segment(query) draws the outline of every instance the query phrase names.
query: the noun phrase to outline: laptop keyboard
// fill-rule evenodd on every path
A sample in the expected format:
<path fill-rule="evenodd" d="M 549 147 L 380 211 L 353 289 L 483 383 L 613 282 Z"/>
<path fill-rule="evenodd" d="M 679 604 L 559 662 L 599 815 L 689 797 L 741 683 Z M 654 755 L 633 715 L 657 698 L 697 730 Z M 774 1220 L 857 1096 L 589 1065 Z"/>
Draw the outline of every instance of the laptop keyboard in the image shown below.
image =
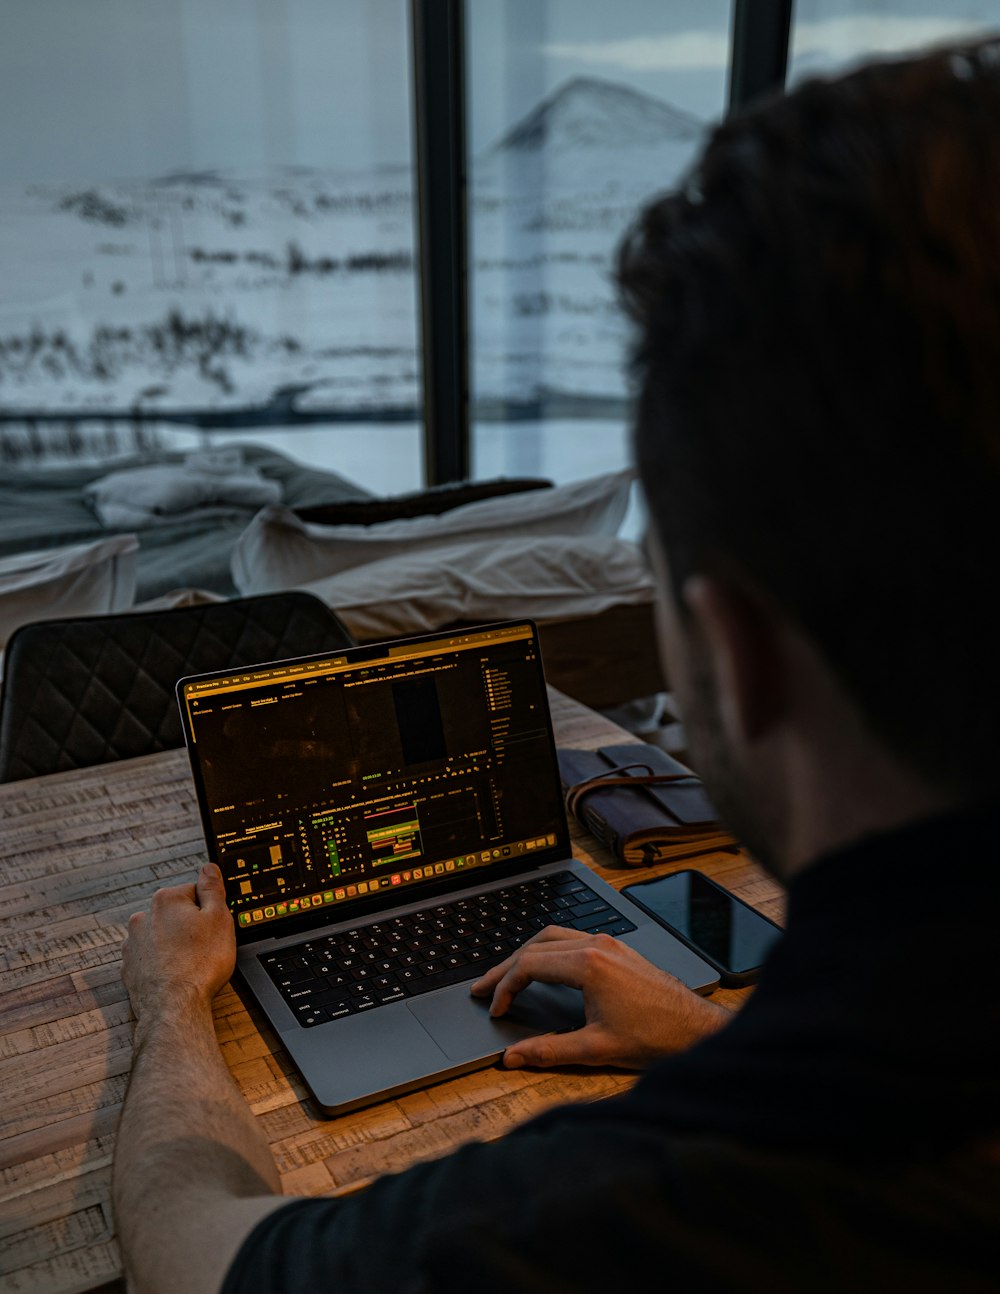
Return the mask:
<path fill-rule="evenodd" d="M 542 928 L 554 924 L 581 931 L 619 935 L 636 929 L 635 925 L 595 893 L 573 872 L 561 872 L 333 935 L 322 936 L 272 954 L 260 954 L 259 959 L 283 997 L 305 1028 L 478 977 Z"/>

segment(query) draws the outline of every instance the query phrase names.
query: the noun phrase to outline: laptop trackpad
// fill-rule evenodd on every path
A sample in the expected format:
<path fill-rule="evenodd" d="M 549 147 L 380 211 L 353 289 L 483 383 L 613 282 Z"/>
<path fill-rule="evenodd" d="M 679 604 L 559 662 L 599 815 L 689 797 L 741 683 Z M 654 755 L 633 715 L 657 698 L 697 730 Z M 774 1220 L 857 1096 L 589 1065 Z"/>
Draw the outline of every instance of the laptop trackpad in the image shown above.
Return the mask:
<path fill-rule="evenodd" d="M 564 1031 L 581 1027 L 585 1022 L 582 995 L 576 990 L 564 987 L 535 984 L 520 994 L 504 1017 L 493 1019 L 488 1015 L 488 1000 L 472 998 L 466 985 L 408 1002 L 409 1009 L 451 1059 L 465 1059 L 501 1051 L 522 1038 L 555 1031 Z"/>

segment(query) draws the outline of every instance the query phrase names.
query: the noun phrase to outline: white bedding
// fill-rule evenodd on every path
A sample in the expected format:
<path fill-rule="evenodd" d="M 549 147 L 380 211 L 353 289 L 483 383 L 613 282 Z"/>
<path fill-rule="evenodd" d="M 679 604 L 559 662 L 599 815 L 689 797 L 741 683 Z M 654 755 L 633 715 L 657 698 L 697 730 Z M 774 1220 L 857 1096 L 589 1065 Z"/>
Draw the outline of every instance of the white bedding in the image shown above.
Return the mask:
<path fill-rule="evenodd" d="M 142 529 L 176 520 L 181 515 L 197 510 L 199 515 L 205 515 L 207 510 L 258 509 L 281 501 L 281 486 L 277 481 L 266 479 L 257 467 L 247 465 L 238 446 L 192 453 L 180 464 L 132 468 L 113 472 L 89 484 L 84 491 L 84 499 L 107 529 Z"/>
<path fill-rule="evenodd" d="M 653 600 L 653 580 L 636 544 L 610 536 L 555 536 L 472 541 L 380 560 L 301 585 L 331 607 L 361 642 L 432 631 L 455 622 L 483 622 L 524 617 L 542 620 L 595 616 L 615 605 L 644 603 Z"/>

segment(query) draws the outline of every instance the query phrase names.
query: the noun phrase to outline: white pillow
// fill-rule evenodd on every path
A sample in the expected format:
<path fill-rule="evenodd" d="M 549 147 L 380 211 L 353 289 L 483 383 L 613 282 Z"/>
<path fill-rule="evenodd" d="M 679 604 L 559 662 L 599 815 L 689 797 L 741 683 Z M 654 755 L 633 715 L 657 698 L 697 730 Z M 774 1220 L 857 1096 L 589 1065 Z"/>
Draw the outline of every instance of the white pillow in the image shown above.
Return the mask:
<path fill-rule="evenodd" d="M 92 614 L 107 614 L 127 609 L 135 599 L 137 540 L 133 533 L 111 537 L 91 544 L 26 553 L 0 559 L 0 646 L 5 644 L 15 629 L 30 622 Z"/>
<path fill-rule="evenodd" d="M 566 535 L 615 535 L 628 506 L 632 472 L 626 471 L 586 479 L 550 489 L 528 491 L 465 504 L 439 516 L 409 518 L 367 526 L 353 525 L 331 526 L 302 522 L 291 509 L 275 506 L 262 509 L 239 538 L 231 555 L 234 586 L 244 595 L 278 591 L 373 562 L 431 548 L 487 538 L 493 541 L 514 537 Z"/>
<path fill-rule="evenodd" d="M 526 617 L 542 619 L 593 615 L 619 604 L 649 602 L 653 596 L 653 582 L 636 544 L 613 537 L 553 537 L 480 541 L 413 553 L 369 564 L 302 586 L 330 606 L 359 640 L 370 641 L 433 630 L 456 621 L 478 622 Z"/>

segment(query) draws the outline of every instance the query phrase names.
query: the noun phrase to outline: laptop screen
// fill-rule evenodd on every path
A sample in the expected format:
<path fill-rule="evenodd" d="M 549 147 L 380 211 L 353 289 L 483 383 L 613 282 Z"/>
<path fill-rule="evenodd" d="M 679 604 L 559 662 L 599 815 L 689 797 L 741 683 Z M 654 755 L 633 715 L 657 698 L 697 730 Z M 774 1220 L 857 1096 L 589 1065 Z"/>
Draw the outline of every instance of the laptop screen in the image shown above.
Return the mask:
<path fill-rule="evenodd" d="M 278 663 L 229 674 L 180 681 L 179 694 L 211 854 L 223 872 L 229 904 L 240 929 L 333 913 L 423 882 L 534 858 L 558 845 L 567 848 L 566 830 L 536 632 L 528 622 Z"/>

